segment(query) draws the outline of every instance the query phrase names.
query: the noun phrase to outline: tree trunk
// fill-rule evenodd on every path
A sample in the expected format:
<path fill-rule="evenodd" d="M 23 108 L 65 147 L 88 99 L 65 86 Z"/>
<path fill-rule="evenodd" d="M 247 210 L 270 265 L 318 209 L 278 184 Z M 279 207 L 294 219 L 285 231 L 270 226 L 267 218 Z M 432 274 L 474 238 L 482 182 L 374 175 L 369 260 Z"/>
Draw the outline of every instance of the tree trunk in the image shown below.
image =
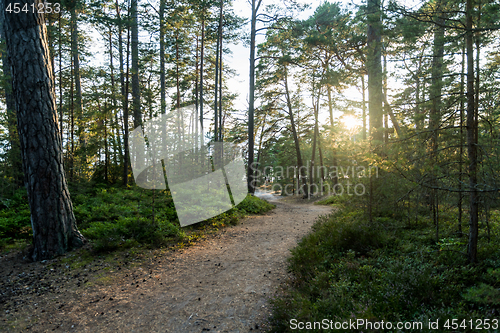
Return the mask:
<path fill-rule="evenodd" d="M 477 147 L 476 136 L 477 126 L 475 113 L 477 112 L 475 105 L 474 82 L 474 68 L 473 45 L 472 16 L 473 7 L 472 0 L 467 0 L 466 9 L 466 37 L 467 59 L 467 137 L 469 164 L 469 189 L 470 193 L 469 212 L 470 216 L 469 227 L 468 259 L 469 263 L 475 263 L 477 259 L 478 226 L 479 196 L 477 188 Z"/>
<path fill-rule="evenodd" d="M 13 88 L 18 114 L 18 124 L 25 181 L 31 213 L 34 249 L 31 256 L 33 260 L 48 259 L 66 252 L 72 248 L 80 246 L 86 241 L 77 229 L 72 204 L 64 175 L 61 136 L 58 130 L 54 85 L 47 41 L 47 33 L 43 14 L 21 12 L 17 14 L 6 14 L 4 23 L 6 34 L 7 49 L 13 77 Z M 13 4 L 14 0 L 6 0 L 1 10 L 4 14 L 6 7 Z M 28 1 L 28 6 L 36 3 Z"/>
<path fill-rule="evenodd" d="M 382 89 L 383 99 L 383 103 L 384 109 L 383 107 L 384 136 L 384 143 L 386 146 L 388 145 L 389 137 L 388 113 L 387 90 L 387 59 L 385 49 L 385 45 L 382 46 L 383 54 L 383 66 L 382 75 L 383 85 Z"/>
<path fill-rule="evenodd" d="M 222 76 L 223 70 L 223 26 L 223 0 L 221 0 L 220 3 L 219 25 L 219 29 L 218 33 L 220 46 L 219 49 L 219 108 L 218 106 L 219 112 L 219 126 L 218 138 L 221 143 L 223 141 L 222 134 L 223 117 L 222 108 L 222 96 L 223 80 Z"/>
<path fill-rule="evenodd" d="M 299 170 L 299 179 L 303 182 L 302 191 L 304 195 L 308 195 L 304 192 L 307 191 L 306 185 L 306 179 L 304 171 L 302 158 L 300 149 L 300 145 L 297 132 L 295 121 L 294 119 L 292 105 L 288 85 L 287 70 L 285 66 L 284 71 L 284 83 L 285 87 L 286 99 L 291 127 L 294 140 L 295 147 L 297 159 L 297 166 Z"/>
<path fill-rule="evenodd" d="M 123 156 L 121 148 L 121 142 L 119 130 L 119 125 L 117 108 L 116 89 L 114 71 L 113 58 L 112 32 L 111 24 L 109 27 L 109 55 L 110 67 L 111 87 L 111 91 L 112 107 L 114 118 L 111 122 L 112 124 L 112 129 L 111 133 L 113 136 L 113 155 L 114 163 L 118 166 L 118 161 L 117 152 L 119 151 L 120 158 L 124 157 Z M 116 132 L 116 134 L 112 133 Z"/>
<path fill-rule="evenodd" d="M 216 49 L 215 70 L 214 93 L 214 140 L 215 142 L 219 141 L 218 138 L 219 129 L 218 131 L 219 122 L 218 101 L 218 95 L 219 89 L 218 91 L 219 79 L 219 59 L 220 35 L 220 29 L 218 30 L 217 39 Z M 219 29 L 221 27 L 220 23 L 219 25 Z"/>
<path fill-rule="evenodd" d="M 369 111 L 369 130 L 373 141 L 377 144 L 383 142 L 383 123 L 382 94 L 382 77 L 381 54 L 381 17 L 380 0 L 367 0 L 367 17 L 368 21 L 367 36 L 367 61 L 368 83 Z"/>
<path fill-rule="evenodd" d="M 118 0 L 116 0 L 115 5 L 117 15 L 118 27 L 118 40 L 120 75 L 121 93 L 122 97 L 123 119 L 123 144 L 124 148 L 123 165 L 123 185 L 126 186 L 128 185 L 128 167 L 130 158 L 129 157 L 128 141 L 129 133 L 128 120 L 129 116 L 128 103 L 128 36 L 127 39 L 127 85 L 125 82 L 124 57 L 123 51 L 122 22 L 121 13 L 119 5 Z"/>
<path fill-rule="evenodd" d="M 315 178 L 314 173 L 316 153 L 317 141 L 319 131 L 318 124 L 318 118 L 320 98 L 321 93 L 319 90 L 316 102 L 315 104 L 314 99 L 314 82 L 313 80 L 313 85 L 312 100 L 314 116 L 313 142 L 312 148 L 311 161 L 310 170 L 311 170 L 310 174 L 310 178 L 308 194 L 310 196 L 311 189 L 311 185 L 315 183 Z"/>
<path fill-rule="evenodd" d="M 204 56 L 205 34 L 205 28 L 204 9 L 202 12 L 202 25 L 201 38 L 200 61 L 200 84 L 199 88 L 200 92 L 200 101 L 199 99 L 200 110 L 199 115 L 200 119 L 200 144 L 203 148 L 204 142 L 203 122 L 204 112 L 204 90 L 203 92 L 204 84 Z"/>
<path fill-rule="evenodd" d="M 443 26 L 444 22 L 443 13 L 441 12 L 440 3 L 438 3 L 437 19 L 437 23 L 434 29 L 432 67 L 432 72 L 430 92 L 431 106 L 430 110 L 429 127 L 431 134 L 431 157 L 433 166 L 438 165 L 438 160 L 439 132 L 441 121 L 442 88 L 443 86 L 443 66 L 444 44 L 444 35 L 445 31 Z M 439 241 L 439 219 L 438 190 L 437 191 L 438 183 L 437 179 L 439 176 L 436 171 L 432 171 L 432 202 L 433 218 L 436 229 L 436 242 Z"/>
<path fill-rule="evenodd" d="M 81 78 L 80 71 L 79 55 L 78 36 L 78 26 L 76 8 L 76 0 L 74 0 L 71 5 L 70 17 L 71 31 L 71 51 L 73 63 L 73 70 L 76 94 L 74 109 L 78 121 L 77 132 L 80 148 L 80 152 L 79 154 L 84 165 L 86 168 L 86 138 L 84 128 L 82 100 Z"/>
<path fill-rule="evenodd" d="M 328 100 L 328 104 L 330 117 L 330 123 L 332 136 L 332 140 L 334 143 L 333 132 L 334 125 L 333 118 L 333 105 L 331 93 L 332 93 L 331 86 L 327 85 Z M 334 166 L 337 166 L 337 161 L 335 148 L 333 148 L 332 151 L 333 158 L 332 161 Z M 333 186 L 334 186 L 339 183 L 338 182 L 338 176 L 334 176 L 336 177 L 333 177 Z M 364 84 L 364 79 L 363 82 Z"/>
<path fill-rule="evenodd" d="M 69 177 L 70 181 L 74 181 L 74 175 L 75 153 L 75 115 L 74 110 L 75 112 L 74 103 L 74 80 L 71 79 L 70 86 L 70 124 L 69 129 L 70 133 L 71 149 L 69 163 Z M 74 72 L 73 62 L 71 62 L 71 74 L 73 78 Z"/>
<path fill-rule="evenodd" d="M 255 72 L 255 64 L 256 30 L 256 16 L 262 0 L 251 0 L 252 8 L 250 43 L 250 60 L 249 83 L 249 91 L 248 134 L 248 168 L 247 173 L 248 191 L 251 195 L 255 192 L 254 183 L 254 164 L 253 166 L 254 158 L 254 118 Z"/>
<path fill-rule="evenodd" d="M 10 169 L 11 173 L 9 173 L 14 181 L 15 188 L 19 188 L 23 185 L 22 164 L 20 153 L 20 145 L 18 132 L 16 124 L 17 122 L 17 118 L 15 100 L 12 90 L 11 81 L 12 75 L 7 52 L 2 52 L 1 58 L 2 62 L 4 80 L 3 81 L 4 85 L 3 89 L 5 94 L 5 98 L 7 121 L 8 138 L 9 140 L 10 148 L 7 155 L 10 165 Z M 0 38 L 5 39 L 5 33 L 0 20 Z"/>
<path fill-rule="evenodd" d="M 138 11 L 137 4 L 138 0 L 131 0 L 131 9 L 132 23 L 131 30 L 132 38 L 131 42 L 132 54 L 132 101 L 134 120 L 134 126 L 135 128 L 142 125 L 141 107 L 140 94 L 139 71 L 139 56 L 138 23 Z M 124 144 L 128 144 L 127 142 Z"/>
<path fill-rule="evenodd" d="M 62 29 L 61 24 L 62 24 L 61 20 L 62 12 L 59 12 L 58 17 L 58 52 L 59 62 L 58 66 L 59 72 L 59 128 L 61 135 L 62 137 L 63 135 L 63 94 L 62 71 L 63 73 L 62 66 Z"/>
<path fill-rule="evenodd" d="M 159 53 L 160 59 L 160 99 L 161 97 L 160 106 L 160 111 L 162 115 L 166 113 L 166 94 L 165 71 L 165 23 L 164 19 L 165 5 L 165 0 L 160 0 L 159 16 L 160 22 L 160 37 L 159 48 L 160 55 Z"/>
<path fill-rule="evenodd" d="M 462 234 L 462 226 L 463 204 L 462 184 L 463 178 L 463 154 L 464 138 L 463 134 L 464 116 L 464 88 L 465 84 L 464 80 L 465 74 L 465 42 L 462 48 L 462 64 L 461 71 L 460 94 L 460 131 L 459 133 L 460 137 L 459 160 L 458 195 L 458 231 L 461 236 Z"/>
<path fill-rule="evenodd" d="M 365 95 L 366 90 L 364 77 L 364 73 L 362 76 L 361 74 L 362 92 L 362 119 L 363 123 L 362 132 L 362 139 L 365 140 L 366 140 L 366 93 Z"/>

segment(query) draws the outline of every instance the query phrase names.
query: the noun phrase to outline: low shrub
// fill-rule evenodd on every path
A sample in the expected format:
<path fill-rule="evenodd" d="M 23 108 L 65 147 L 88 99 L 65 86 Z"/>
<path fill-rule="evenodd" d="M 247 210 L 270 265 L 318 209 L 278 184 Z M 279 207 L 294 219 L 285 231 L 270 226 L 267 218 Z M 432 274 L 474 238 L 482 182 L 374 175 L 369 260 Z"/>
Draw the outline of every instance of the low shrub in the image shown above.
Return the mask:
<path fill-rule="evenodd" d="M 255 196 L 249 195 L 247 195 L 247 197 L 235 207 L 241 211 L 245 214 L 258 214 L 266 212 L 274 208 L 275 206 L 271 204 L 266 201 L 259 198 Z"/>
<path fill-rule="evenodd" d="M 464 253 L 464 239 L 456 236 L 455 230 L 443 228 L 441 232 L 444 236 L 438 241 L 428 242 L 434 233 L 433 226 L 420 224 L 413 227 L 402 227 L 400 222 L 384 217 L 369 224 L 360 209 L 342 209 L 328 217 L 321 217 L 313 227 L 312 232 L 302 239 L 296 248 L 292 250 L 292 256 L 289 261 L 289 269 L 294 274 L 272 300 L 272 315 L 269 319 L 270 332 L 291 332 L 290 319 L 305 322 L 320 322 L 324 319 L 340 322 L 361 319 L 372 321 L 422 321 L 425 329 L 414 331 L 422 332 L 433 331 L 428 329 L 428 320 L 441 322 L 440 331 L 445 331 L 444 325 L 448 319 L 457 319 L 460 324 L 464 320 L 494 318 L 500 309 L 500 293 L 497 289 L 500 285 L 500 261 L 497 257 L 498 251 L 494 251 L 478 265 L 467 265 Z M 487 249 L 500 248 L 498 243 L 490 242 Z M 310 332 L 323 332 L 313 328 Z M 388 332 L 399 332 L 396 330 L 384 330 Z M 492 233 L 496 230 L 492 223 Z M 372 330 L 363 329 L 366 333 Z"/>
<path fill-rule="evenodd" d="M 74 212 L 78 227 L 84 236 L 91 241 L 95 251 L 111 251 L 118 248 L 134 246 L 140 244 L 144 244 L 152 246 L 162 246 L 183 241 L 187 234 L 200 230 L 211 229 L 215 230 L 220 227 L 236 224 L 239 218 L 247 214 L 256 214 L 265 212 L 275 207 L 265 201 L 253 196 L 248 196 L 238 205 L 228 211 L 200 223 L 181 229 L 172 198 L 169 191 L 156 191 L 146 190 L 134 187 L 130 188 L 100 187 L 77 188 L 73 186 L 74 195 L 72 197 Z M 25 198 L 20 190 L 13 198 L 3 200 L 9 207 L 0 211 L 0 249 L 19 240 L 29 241 L 32 237 L 30 221 L 30 211 Z"/>

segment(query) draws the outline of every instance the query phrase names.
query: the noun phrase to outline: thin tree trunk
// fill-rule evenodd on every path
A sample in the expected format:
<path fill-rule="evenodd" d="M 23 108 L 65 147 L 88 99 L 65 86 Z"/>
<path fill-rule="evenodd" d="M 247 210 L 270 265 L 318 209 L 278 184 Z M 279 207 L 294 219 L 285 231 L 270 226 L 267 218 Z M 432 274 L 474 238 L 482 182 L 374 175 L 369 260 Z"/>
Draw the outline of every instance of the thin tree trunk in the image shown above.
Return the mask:
<path fill-rule="evenodd" d="M 223 80 L 222 76 L 223 70 L 223 0 L 221 0 L 220 7 L 219 26 L 219 30 L 218 34 L 220 43 L 219 52 L 219 130 L 218 137 L 219 141 L 223 142 L 222 133 L 223 116 L 222 107 L 222 96 Z"/>
<path fill-rule="evenodd" d="M 479 194 L 477 188 L 477 146 L 476 137 L 477 123 L 475 122 L 476 116 L 474 86 L 474 65 L 473 48 L 472 13 L 473 9 L 472 0 L 467 0 L 466 7 L 466 37 L 467 59 L 467 135 L 469 166 L 469 189 L 470 193 L 469 212 L 470 216 L 469 225 L 468 259 L 469 263 L 475 263 L 477 259 L 478 225 L 479 199 Z"/>
<path fill-rule="evenodd" d="M 362 76 L 361 74 L 362 92 L 362 119 L 363 123 L 362 132 L 362 139 L 365 140 L 366 140 L 366 124 L 367 126 L 366 119 L 366 95 L 365 97 L 366 90 L 364 77 L 364 73 Z M 329 99 L 331 98 L 329 95 Z"/>
<path fill-rule="evenodd" d="M 321 181 L 324 181 L 325 177 L 324 170 L 323 156 L 321 146 L 321 135 L 319 135 L 318 138 L 318 148 L 320 161 L 321 173 Z"/>
<path fill-rule="evenodd" d="M 83 113 L 81 80 L 79 56 L 78 35 L 78 26 L 76 8 L 76 1 L 74 1 L 70 12 L 71 34 L 71 51 L 73 60 L 74 78 L 76 94 L 76 97 L 74 106 L 78 122 L 77 131 L 80 148 L 80 152 L 79 154 L 83 163 L 83 167 L 86 168 L 87 157 L 86 154 L 86 137 L 84 127 Z"/>
<path fill-rule="evenodd" d="M 200 97 L 199 103 L 200 107 L 199 115 L 200 119 L 200 134 L 201 132 L 200 138 L 201 142 L 200 143 L 203 148 L 204 142 L 203 122 L 204 112 L 204 98 L 203 94 L 204 82 L 203 83 L 204 75 L 204 57 L 205 35 L 205 28 L 204 9 L 202 15 L 202 31 L 200 55 Z"/>
<path fill-rule="evenodd" d="M 9 140 L 10 148 L 7 155 L 10 163 L 10 169 L 12 177 L 14 181 L 15 187 L 19 187 L 23 186 L 22 163 L 20 156 L 20 147 L 19 136 L 17 126 L 17 116 L 15 100 L 12 89 L 11 81 L 12 77 L 8 54 L 5 50 L 1 55 L 4 80 L 4 84 L 3 89 L 5 94 L 5 98 L 7 121 L 8 138 Z M 5 32 L 3 29 L 2 20 L 0 20 L 0 38 L 5 39 L 6 37 Z"/>
<path fill-rule="evenodd" d="M 256 33 L 256 20 L 257 12 L 261 4 L 262 0 L 251 0 L 252 8 L 250 43 L 250 56 L 249 91 L 248 135 L 248 168 L 247 172 L 248 190 L 252 195 L 255 191 L 254 184 L 254 170 L 253 172 L 254 164 L 254 113 L 255 85 L 255 61 Z"/>
<path fill-rule="evenodd" d="M 461 236 L 462 232 L 463 198 L 462 189 L 463 173 L 463 153 L 464 139 L 463 135 L 464 117 L 464 88 L 465 84 L 464 80 L 465 74 L 465 61 L 466 63 L 465 54 L 465 42 L 462 48 L 462 67 L 461 72 L 460 95 L 460 134 L 459 162 L 458 193 L 458 231 Z"/>
<path fill-rule="evenodd" d="M 219 23 L 219 28 L 217 36 L 216 52 L 215 69 L 214 93 L 214 140 L 215 142 L 219 141 L 218 135 L 219 133 L 218 127 L 219 125 L 218 98 L 218 94 L 219 76 L 219 60 L 220 52 L 219 54 L 220 42 L 220 30 L 221 26 Z"/>
<path fill-rule="evenodd" d="M 138 8 L 137 4 L 138 0 L 131 0 L 131 5 L 132 25 L 131 29 L 132 39 L 131 43 L 132 53 L 132 101 L 134 120 L 134 127 L 136 128 L 142 125 L 141 105 L 140 96 L 139 68 L 139 51 L 138 28 Z"/>
<path fill-rule="evenodd" d="M 330 85 L 328 83 L 327 87 L 328 101 L 328 105 L 330 117 L 330 124 L 331 128 L 330 130 L 332 134 L 332 141 L 335 142 L 333 135 L 334 122 L 333 119 L 333 103 L 331 93 L 332 95 L 332 90 Z M 334 147 L 332 150 L 333 159 L 332 160 L 334 166 L 337 166 L 336 152 Z M 338 177 L 336 174 L 333 178 L 333 186 L 334 186 L 339 183 L 338 182 Z"/>
<path fill-rule="evenodd" d="M 195 142 L 192 142 L 196 152 L 196 163 L 198 163 L 198 149 L 199 141 L 198 143 L 199 129 L 199 80 L 198 82 L 199 76 L 199 37 L 200 36 L 196 35 L 196 46 L 195 69 L 195 90 L 194 94 L 195 102 L 195 115 L 193 120 L 195 129 Z"/>
<path fill-rule="evenodd" d="M 58 15 L 58 54 L 59 62 L 58 66 L 59 72 L 59 119 L 59 125 L 61 136 L 63 136 L 63 97 L 62 68 L 62 29 L 61 24 L 62 24 L 61 20 L 62 12 L 60 11 Z"/>
<path fill-rule="evenodd" d="M 383 140 L 383 124 L 382 95 L 382 77 L 381 54 L 381 17 L 380 0 L 367 0 L 367 16 L 368 20 L 367 37 L 367 61 L 368 83 L 369 107 L 369 116 L 370 134 L 374 143 L 381 143 Z"/>
<path fill-rule="evenodd" d="M 128 166 L 130 162 L 128 143 L 129 131 L 129 127 L 128 120 L 129 116 L 128 101 L 128 74 L 129 70 L 128 66 L 129 50 L 129 38 L 130 28 L 127 29 L 127 48 L 126 52 L 127 60 L 127 64 L 126 75 L 124 70 L 125 64 L 123 51 L 122 22 L 121 13 L 118 0 L 116 0 L 115 4 L 118 21 L 118 44 L 119 50 L 120 72 L 120 79 L 122 100 L 123 116 L 123 144 L 124 148 L 123 165 L 123 186 L 128 186 Z"/>
<path fill-rule="evenodd" d="M 433 53 L 432 64 L 432 73 L 430 95 L 431 103 L 429 123 L 429 128 L 431 131 L 431 157 L 433 161 L 433 165 L 438 165 L 439 156 L 438 151 L 439 141 L 438 143 L 441 118 L 442 90 L 443 84 L 443 66 L 444 44 L 444 35 L 445 31 L 443 26 L 444 22 L 443 14 L 439 8 L 438 13 L 437 24 L 434 29 Z M 438 176 L 434 170 L 432 173 L 432 184 L 434 188 L 432 190 L 433 219 L 436 227 L 436 241 L 439 241 L 439 215 L 437 181 Z"/>
<path fill-rule="evenodd" d="M 480 93 L 479 89 L 480 85 L 480 51 L 481 39 L 480 32 L 477 32 L 475 37 L 476 55 L 476 65 L 475 96 L 475 122 L 477 127 L 478 125 L 479 103 L 479 93 Z M 478 0 L 478 8 L 477 13 L 478 17 L 477 19 L 476 26 L 479 27 L 481 23 L 481 15 L 482 5 L 481 0 Z M 479 131 L 476 129 L 475 136 L 475 142 L 478 143 L 478 135 Z"/>
<path fill-rule="evenodd" d="M 320 93 L 318 90 L 318 94 L 317 99 L 315 104 L 314 99 L 314 80 L 313 83 L 313 98 L 312 105 L 313 103 L 314 120 L 313 141 L 310 170 L 311 170 L 309 180 L 310 178 L 310 187 L 308 191 L 308 194 L 310 198 L 311 186 L 311 185 L 315 183 L 315 176 L 314 172 L 315 162 L 316 153 L 318 130 L 318 111 L 319 105 Z"/>
<path fill-rule="evenodd" d="M 71 145 L 70 168 L 70 181 L 74 181 L 74 174 L 75 146 L 75 121 L 74 94 L 74 82 L 75 81 L 71 80 L 70 87 L 70 127 Z M 71 62 L 71 72 L 73 78 L 74 72 L 73 62 Z"/>
<path fill-rule="evenodd" d="M 384 122 L 384 142 L 386 146 L 388 145 L 389 137 L 388 113 L 387 91 L 387 58 L 385 49 L 385 45 L 382 46 L 383 54 L 383 67 L 382 71 L 383 85 L 382 89 L 384 110 L 383 120 Z"/>
<path fill-rule="evenodd" d="M 300 149 L 300 145 L 296 128 L 295 120 L 294 119 L 290 93 L 289 94 L 287 69 L 288 68 L 284 67 L 284 79 L 286 99 L 288 111 L 295 147 L 297 159 L 297 166 L 299 170 L 299 174 L 298 175 L 303 184 L 302 189 L 303 194 L 306 195 L 308 194 L 304 191 L 307 191 L 306 185 L 307 185 L 304 171 L 302 158 Z"/>
<path fill-rule="evenodd" d="M 311 159 L 311 163 L 310 168 L 311 166 L 310 181 L 310 185 L 315 184 L 315 163 L 316 153 L 317 141 L 318 131 L 317 114 L 315 110 L 315 122 L 313 134 L 313 143 Z M 308 193 L 310 197 L 310 188 L 308 192 Z"/>
<path fill-rule="evenodd" d="M 119 129 L 118 131 L 119 125 L 117 108 L 116 89 L 114 70 L 113 59 L 112 30 L 110 25 L 109 27 L 109 54 L 110 66 L 111 88 L 111 93 L 112 107 L 114 118 L 111 122 L 115 124 L 112 125 L 113 145 L 113 155 L 114 162 L 117 166 L 118 164 L 117 150 L 121 156 L 122 157 L 121 143 Z M 113 133 L 115 130 L 116 134 Z"/>
<path fill-rule="evenodd" d="M 160 0 L 160 7 L 159 11 L 160 21 L 160 41 L 159 45 L 160 51 L 159 49 L 160 55 L 159 53 L 160 59 L 160 99 L 161 97 L 160 106 L 160 110 L 161 114 L 166 114 L 166 94 L 165 71 L 165 20 L 164 16 L 165 8 L 165 0 Z"/>

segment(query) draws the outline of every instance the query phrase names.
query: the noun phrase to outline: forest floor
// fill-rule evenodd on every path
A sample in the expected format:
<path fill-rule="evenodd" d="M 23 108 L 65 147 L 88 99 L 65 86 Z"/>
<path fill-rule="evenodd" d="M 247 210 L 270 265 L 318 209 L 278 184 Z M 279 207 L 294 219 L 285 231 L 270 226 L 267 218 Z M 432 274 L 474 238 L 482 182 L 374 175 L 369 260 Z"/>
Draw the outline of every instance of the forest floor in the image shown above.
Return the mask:
<path fill-rule="evenodd" d="M 24 261 L 22 253 L 10 253 L 0 258 L 0 332 L 158 332 L 258 332 L 266 329 L 266 321 L 270 314 L 267 301 L 274 296 L 280 284 L 288 278 L 286 258 L 299 239 L 307 233 L 318 216 L 331 212 L 331 207 L 313 205 L 310 201 L 289 197 L 278 199 L 268 194 L 265 199 L 272 201 L 277 207 L 264 215 L 256 215 L 242 219 L 236 226 L 222 229 L 191 246 L 174 250 L 166 249 L 131 249 L 97 257 L 89 255 L 89 251 L 84 249 L 50 261 L 31 263 Z"/>

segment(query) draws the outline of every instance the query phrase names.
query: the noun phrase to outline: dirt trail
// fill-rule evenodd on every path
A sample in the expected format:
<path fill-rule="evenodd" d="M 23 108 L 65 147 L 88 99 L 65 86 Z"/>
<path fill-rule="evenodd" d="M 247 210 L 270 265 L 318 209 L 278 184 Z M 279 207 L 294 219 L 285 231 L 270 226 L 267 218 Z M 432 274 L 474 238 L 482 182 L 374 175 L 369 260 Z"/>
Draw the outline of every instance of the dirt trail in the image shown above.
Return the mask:
<path fill-rule="evenodd" d="M 151 260 L 149 264 L 116 273 L 112 282 L 99 288 L 75 292 L 70 300 L 66 294 L 59 295 L 45 306 L 48 312 L 39 314 L 40 308 L 33 308 L 33 316 L 36 320 L 29 331 L 92 332 L 237 332 L 260 331 L 269 313 L 267 302 L 286 275 L 286 258 L 299 239 L 306 234 L 317 217 L 329 213 L 329 207 L 301 203 L 272 200 L 277 207 L 265 215 L 245 218 L 236 226 L 223 230 L 217 235 L 185 249 L 169 253 Z"/>

